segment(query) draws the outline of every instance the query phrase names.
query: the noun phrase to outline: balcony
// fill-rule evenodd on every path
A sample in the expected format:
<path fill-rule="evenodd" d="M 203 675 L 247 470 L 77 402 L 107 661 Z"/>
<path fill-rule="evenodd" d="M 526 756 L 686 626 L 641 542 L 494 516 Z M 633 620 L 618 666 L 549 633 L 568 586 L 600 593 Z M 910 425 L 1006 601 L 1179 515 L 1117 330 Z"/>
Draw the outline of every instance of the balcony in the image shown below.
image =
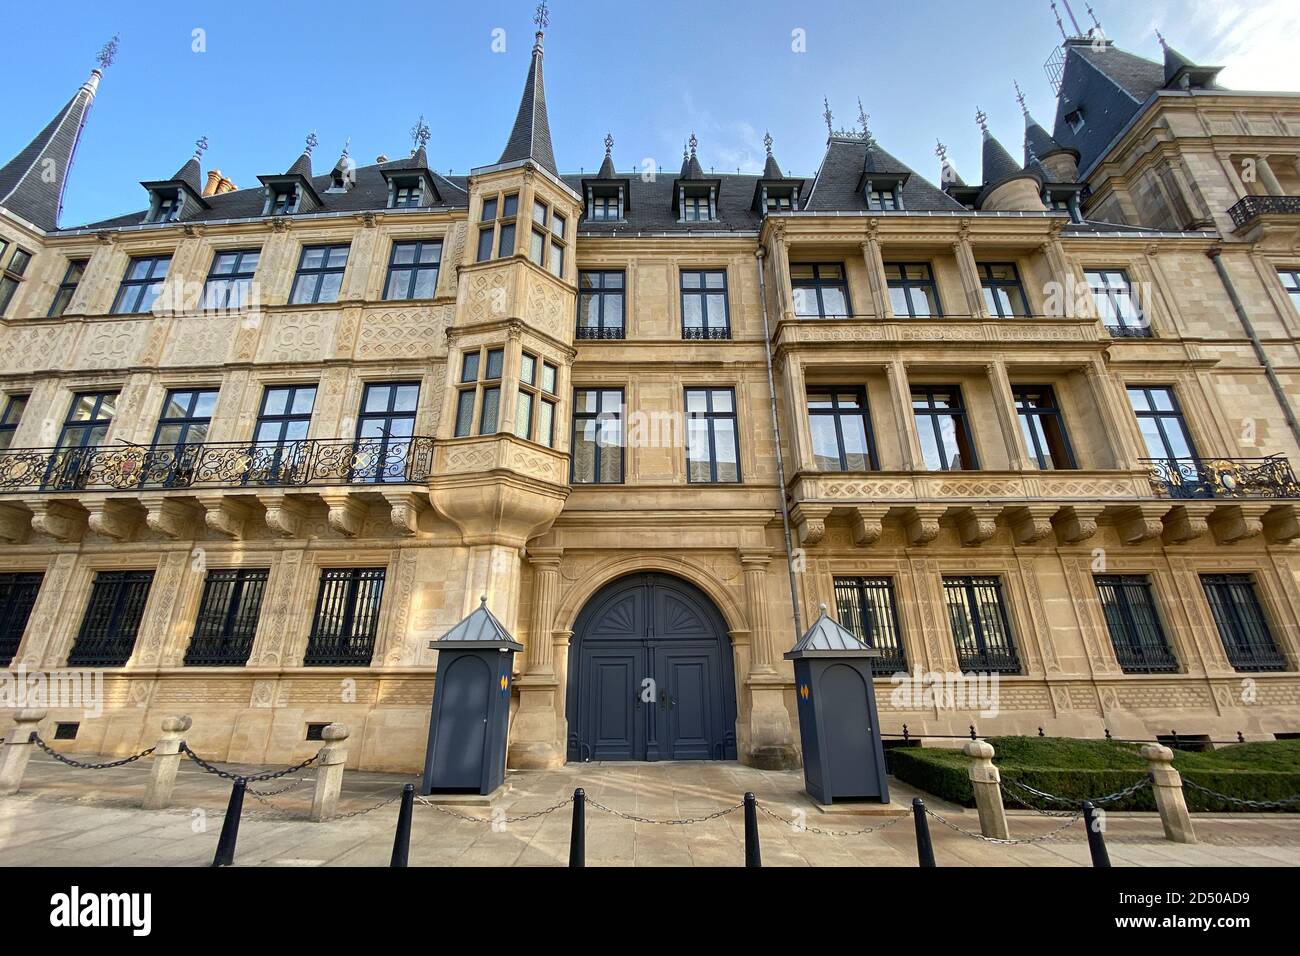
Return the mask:
<path fill-rule="evenodd" d="M 575 340 L 621 340 L 625 338 L 623 326 L 594 327 L 588 326 L 578 326 L 575 330 Z"/>
<path fill-rule="evenodd" d="M 1300 215 L 1300 196 L 1246 196 L 1228 210 L 1235 227 L 1239 229 L 1263 215 Z"/>
<path fill-rule="evenodd" d="M 1280 455 L 1256 459 L 1144 459 L 1140 462 L 1149 469 L 1152 486 L 1157 496 L 1178 499 L 1256 498 L 1265 499 L 1300 498 L 1300 486 L 1288 460 Z"/>

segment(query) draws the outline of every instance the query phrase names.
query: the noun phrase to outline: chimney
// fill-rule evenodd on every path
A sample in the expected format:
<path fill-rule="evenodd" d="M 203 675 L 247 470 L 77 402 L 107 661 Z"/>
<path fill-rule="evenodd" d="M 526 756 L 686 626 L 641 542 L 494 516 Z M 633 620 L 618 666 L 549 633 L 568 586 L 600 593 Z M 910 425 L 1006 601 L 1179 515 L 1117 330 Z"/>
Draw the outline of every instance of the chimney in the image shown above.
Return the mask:
<path fill-rule="evenodd" d="M 388 158 L 385 154 L 381 154 L 376 158 L 376 162 L 381 164 L 388 162 Z"/>
<path fill-rule="evenodd" d="M 239 188 L 228 178 L 222 177 L 220 182 L 216 190 L 217 195 L 232 191 L 236 191 Z"/>
<path fill-rule="evenodd" d="M 207 180 L 201 193 L 205 197 L 211 196 L 217 193 L 223 180 L 220 170 L 212 169 L 207 173 Z"/>

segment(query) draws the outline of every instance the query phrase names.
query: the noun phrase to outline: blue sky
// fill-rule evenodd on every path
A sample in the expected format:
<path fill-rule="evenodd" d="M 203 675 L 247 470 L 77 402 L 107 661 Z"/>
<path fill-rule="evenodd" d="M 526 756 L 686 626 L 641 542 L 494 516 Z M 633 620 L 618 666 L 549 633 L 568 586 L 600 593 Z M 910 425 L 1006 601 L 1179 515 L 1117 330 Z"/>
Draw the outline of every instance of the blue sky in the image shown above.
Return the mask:
<path fill-rule="evenodd" d="M 428 151 L 435 169 L 457 173 L 496 161 L 513 120 L 532 42 L 534 3 L 523 0 L 464 3 L 178 3 L 65 0 L 52 21 L 49 3 L 9 3 L 0 42 L 0 87 L 6 90 L 0 161 L 7 161 L 41 128 L 84 79 L 102 43 L 120 32 L 120 54 L 102 82 L 66 191 L 62 225 L 69 226 L 142 207 L 140 181 L 171 176 L 205 134 L 211 143 L 203 168 L 218 167 L 241 187 L 289 166 L 312 128 L 318 134 L 317 173 L 330 168 L 346 138 L 358 163 L 409 152 L 409 130 L 422 112 L 433 132 Z M 675 169 L 684 140 L 695 131 L 704 167 L 760 169 L 763 132 L 770 128 L 782 166 L 802 176 L 814 174 L 825 144 L 822 95 L 829 97 L 837 126 L 854 124 L 861 95 L 878 141 L 929 178 L 936 178 L 935 137 L 943 138 L 960 173 L 978 179 L 977 105 L 989 113 L 991 129 L 1016 153 L 1023 129 L 1011 82 L 1018 78 L 1038 119 L 1050 128 L 1055 105 L 1042 65 L 1060 39 L 1047 0 L 825 0 L 800 3 L 742 0 L 647 4 L 554 0 L 546 43 L 546 82 L 556 156 L 562 172 L 599 165 L 605 131 L 613 131 L 618 168 L 633 168 L 649 157 Z M 1237 88 L 1300 89 L 1293 43 L 1300 30 L 1300 5 L 1290 0 L 1092 0 L 1108 36 L 1135 53 L 1157 58 L 1155 27 L 1192 59 L 1228 65 L 1223 82 Z M 1072 0 L 1083 25 L 1087 0 Z M 805 50 L 796 53 L 795 30 L 803 31 Z"/>

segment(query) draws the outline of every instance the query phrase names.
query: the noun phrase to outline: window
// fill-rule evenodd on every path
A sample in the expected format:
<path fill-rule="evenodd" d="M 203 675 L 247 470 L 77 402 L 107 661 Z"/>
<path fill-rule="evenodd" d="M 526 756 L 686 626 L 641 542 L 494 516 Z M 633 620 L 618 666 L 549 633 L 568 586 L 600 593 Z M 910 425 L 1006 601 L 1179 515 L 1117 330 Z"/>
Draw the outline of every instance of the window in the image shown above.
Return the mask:
<path fill-rule="evenodd" d="M 985 303 L 990 315 L 1001 318 L 1024 317 L 1030 315 L 1027 301 L 1016 265 L 1012 263 L 998 264 L 980 262 L 977 266 L 979 272 Z"/>
<path fill-rule="evenodd" d="M 273 191 L 269 213 L 275 215 L 288 215 L 297 211 L 298 203 L 298 193 L 296 187 Z"/>
<path fill-rule="evenodd" d="M 960 391 L 957 386 L 916 386 L 911 389 L 914 414 L 926 469 L 932 471 L 977 470 L 978 464 Z"/>
<path fill-rule="evenodd" d="M 907 670 L 906 662 L 895 604 L 893 580 L 888 577 L 835 577 L 834 585 L 838 618 L 842 625 L 870 647 L 880 651 L 881 655 L 870 662 L 874 674 L 890 674 Z"/>
<path fill-rule="evenodd" d="M 3 410 L 0 414 L 0 451 L 11 448 L 16 431 L 29 400 L 30 396 L 26 395 L 11 395 L 3 402 Z"/>
<path fill-rule="evenodd" d="M 419 208 L 423 203 L 423 190 L 421 180 L 417 177 L 414 178 L 394 179 L 391 206 L 393 208 Z"/>
<path fill-rule="evenodd" d="M 681 302 L 684 339 L 730 339 L 726 276 L 725 270 L 683 270 L 681 274 Z"/>
<path fill-rule="evenodd" d="M 1170 648 L 1155 608 L 1148 577 L 1144 575 L 1097 575 L 1095 579 L 1110 637 L 1118 661 L 1124 673 L 1153 673 L 1178 671 L 1178 664 Z"/>
<path fill-rule="evenodd" d="M 795 314 L 800 317 L 829 318 L 845 318 L 851 314 L 844 268 L 842 264 L 790 264 Z"/>
<path fill-rule="evenodd" d="M 1124 270 L 1087 270 L 1085 274 L 1091 291 L 1093 304 L 1097 314 L 1111 335 L 1127 337 L 1149 337 L 1151 333 L 1149 323 L 1135 298 L 1127 274 Z"/>
<path fill-rule="evenodd" d="M 310 457 L 308 448 L 304 443 L 307 437 L 316 394 L 316 386 L 270 386 L 265 389 L 254 433 L 255 443 L 246 481 L 277 483 L 288 482 L 306 466 Z"/>
<path fill-rule="evenodd" d="M 95 574 L 91 596 L 77 636 L 68 658 L 68 667 L 119 667 L 126 664 L 132 653 L 153 578 L 153 571 L 100 571 Z"/>
<path fill-rule="evenodd" d="M 385 568 L 344 569 L 330 568 L 322 571 L 313 622 L 304 661 L 304 666 L 364 666 L 370 664 L 377 630 L 385 578 Z"/>
<path fill-rule="evenodd" d="M 886 263 L 885 268 L 892 311 L 895 316 L 917 318 L 943 315 L 931 265 L 924 263 Z"/>
<path fill-rule="evenodd" d="M 1000 580 L 995 577 L 962 576 L 943 578 L 950 623 L 957 651 L 959 670 L 1004 673 L 1020 673 L 1020 665 L 1012 637 L 1005 607 Z"/>
<path fill-rule="evenodd" d="M 486 261 L 493 258 L 494 238 L 500 236 L 496 240 L 497 257 L 507 257 L 515 254 L 515 222 L 518 212 L 518 194 L 512 194 L 499 198 L 485 198 L 482 204 L 476 261 Z"/>
<path fill-rule="evenodd" d="M 1012 391 L 1026 447 L 1042 470 L 1075 469 L 1077 465 L 1066 432 L 1061 412 L 1057 405 L 1053 389 L 1049 386 L 1015 386 Z"/>
<path fill-rule="evenodd" d="M 521 357 L 514 426 L 514 435 L 552 448 L 554 438 L 553 431 L 555 407 L 555 401 L 545 396 L 554 396 L 557 384 L 557 367 L 538 359 L 528 352 L 522 352 Z"/>
<path fill-rule="evenodd" d="M 1157 386 L 1130 386 L 1127 390 L 1130 402 L 1136 416 L 1150 458 L 1176 461 L 1196 458 L 1197 454 L 1172 388 Z"/>
<path fill-rule="evenodd" d="M 1084 111 L 1081 107 L 1066 114 L 1065 120 L 1073 132 L 1077 133 L 1083 128 L 1085 120 Z"/>
<path fill-rule="evenodd" d="M 1202 576 L 1201 580 L 1222 642 L 1230 664 L 1238 671 L 1284 671 L 1287 665 L 1273 637 L 1257 597 L 1253 580 L 1246 574 L 1214 574 Z"/>
<path fill-rule="evenodd" d="M 556 276 L 562 276 L 564 253 L 565 217 L 552 210 L 542 201 L 534 200 L 533 221 L 535 225 L 530 234 L 529 259 L 541 268 L 547 268 Z"/>
<path fill-rule="evenodd" d="M 290 297 L 290 304 L 311 303 L 332 303 L 338 300 L 350 249 L 348 244 L 309 246 L 303 248 Z"/>
<path fill-rule="evenodd" d="M 574 399 L 571 479 L 573 483 L 621 483 L 623 479 L 623 391 L 618 389 L 575 389 Z"/>
<path fill-rule="evenodd" d="M 371 383 L 365 386 L 360 413 L 357 420 L 356 449 L 352 473 L 353 482 L 401 482 L 405 480 L 406 464 L 413 434 L 419 393 L 419 382 Z"/>
<path fill-rule="evenodd" d="M 40 572 L 0 573 L 0 667 L 7 667 L 16 655 L 39 590 L 43 576 Z"/>
<path fill-rule="evenodd" d="M 590 213 L 588 218 L 594 221 L 617 221 L 622 218 L 619 197 L 617 192 L 611 193 L 598 192 L 593 189 L 589 205 Z"/>
<path fill-rule="evenodd" d="M 423 240 L 393 243 L 384 295 L 384 300 L 424 300 L 434 298 L 439 270 L 442 246 L 441 240 Z"/>
<path fill-rule="evenodd" d="M 251 299 L 253 277 L 260 259 L 260 250 L 222 251 L 216 253 L 203 292 L 202 309 L 207 310 L 238 310 L 249 304 Z"/>
<path fill-rule="evenodd" d="M 775 192 L 769 189 L 765 191 L 765 209 L 769 213 L 793 211 L 793 191 Z"/>
<path fill-rule="evenodd" d="M 728 389 L 685 389 L 685 403 L 687 415 L 687 477 L 689 482 L 712 483 L 740 482 L 740 474 L 734 390 Z"/>
<path fill-rule="evenodd" d="M 133 257 L 120 285 L 112 309 L 113 314 L 138 314 L 150 312 L 161 291 L 162 285 L 167 275 L 171 260 L 171 256 Z"/>
<path fill-rule="evenodd" d="M 818 469 L 824 471 L 865 471 L 877 468 L 874 444 L 866 396 L 862 389 L 846 388 L 811 389 L 807 396 L 814 460 Z"/>
<path fill-rule="evenodd" d="M 164 194 L 159 194 L 157 198 L 157 209 L 152 221 L 160 223 L 174 222 L 178 219 L 182 206 L 182 200 L 177 192 L 172 191 Z"/>
<path fill-rule="evenodd" d="M 1279 270 L 1279 276 L 1295 308 L 1300 312 L 1300 269 L 1292 269 L 1288 270 Z"/>
<path fill-rule="evenodd" d="M 184 661 L 186 666 L 243 666 L 247 662 L 252 646 L 269 572 L 265 569 L 226 569 L 207 571 L 195 627 Z"/>
<path fill-rule="evenodd" d="M 63 488 L 75 488 L 83 486 L 95 450 L 103 444 L 115 410 L 118 393 L 114 392 L 80 393 L 74 395 L 59 437 L 56 453 L 51 458 L 44 483 L 46 487 Z"/>
<path fill-rule="evenodd" d="M 870 210 L 881 211 L 896 210 L 900 208 L 898 201 L 896 189 L 891 187 L 873 188 L 868 192 L 868 205 Z"/>
<path fill-rule="evenodd" d="M 461 388 L 458 394 L 457 414 L 454 433 L 457 438 L 472 435 L 476 404 L 480 409 L 478 435 L 488 435 L 497 433 L 500 413 L 501 382 L 504 366 L 504 350 L 499 348 L 464 352 L 462 357 Z"/>
<path fill-rule="evenodd" d="M 712 212 L 711 197 L 708 191 L 694 191 L 687 190 L 681 200 L 682 208 L 681 220 L 689 222 L 698 221 L 710 221 L 714 218 Z"/>
<path fill-rule="evenodd" d="M 84 274 L 88 260 L 72 260 L 70 261 L 47 314 L 48 317 L 58 317 L 63 315 L 66 311 Z"/>
<path fill-rule="evenodd" d="M 579 273 L 578 320 L 576 339 L 624 339 L 624 273 L 620 271 L 583 271 Z"/>
<path fill-rule="evenodd" d="M 173 390 L 168 392 L 152 443 L 155 448 L 195 444 L 206 441 L 208 429 L 218 396 L 217 389 L 202 390 Z"/>

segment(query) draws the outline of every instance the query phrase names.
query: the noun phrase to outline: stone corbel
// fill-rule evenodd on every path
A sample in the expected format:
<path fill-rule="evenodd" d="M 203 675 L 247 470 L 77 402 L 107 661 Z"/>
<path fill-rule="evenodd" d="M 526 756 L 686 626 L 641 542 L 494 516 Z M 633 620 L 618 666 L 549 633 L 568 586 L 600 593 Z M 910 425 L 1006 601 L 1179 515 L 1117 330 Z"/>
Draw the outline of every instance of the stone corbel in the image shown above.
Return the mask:
<path fill-rule="evenodd" d="M 963 546 L 977 546 L 993 538 L 997 530 L 996 519 L 1000 507 L 964 507 L 957 511 L 957 522 Z"/>
<path fill-rule="evenodd" d="M 1300 537 L 1300 513 L 1295 505 L 1289 504 L 1275 507 L 1265 516 L 1264 527 L 1266 538 L 1270 544 L 1286 544 Z"/>
<path fill-rule="evenodd" d="M 1097 521 L 1104 508 L 1100 506 L 1082 506 L 1074 505 L 1060 509 L 1053 520 L 1060 542 L 1067 544 L 1076 544 L 1091 538 L 1097 533 Z"/>
<path fill-rule="evenodd" d="M 355 495 L 344 494 L 340 495 L 321 495 L 328 508 L 327 523 L 330 529 L 344 537 L 357 537 L 362 530 L 367 511 L 365 506 Z"/>
<path fill-rule="evenodd" d="M 889 508 L 881 506 L 860 506 L 854 508 L 851 515 L 851 525 L 855 544 L 860 547 L 868 547 L 877 543 L 881 538 L 883 531 L 883 520 Z"/>
<path fill-rule="evenodd" d="M 1119 529 L 1123 542 L 1128 545 L 1137 545 L 1162 536 L 1164 532 L 1163 516 L 1170 510 L 1168 505 L 1163 504 L 1151 505 L 1144 504 L 1131 507 L 1124 510 L 1120 518 Z"/>
<path fill-rule="evenodd" d="M 1046 539 L 1053 535 L 1054 528 L 1053 519 L 1059 509 L 1056 505 L 1030 505 L 1006 510 L 1007 521 L 1012 528 L 1015 540 L 1018 545 L 1029 545 Z"/>
<path fill-rule="evenodd" d="M 300 506 L 282 495 L 258 497 L 265 510 L 265 521 L 268 528 L 276 535 L 288 538 L 300 537 L 303 516 Z"/>
<path fill-rule="evenodd" d="M 905 511 L 904 524 L 909 542 L 912 546 L 923 546 L 935 540 L 938 536 L 940 528 L 939 519 L 947 508 L 944 506 L 914 506 Z"/>
<path fill-rule="evenodd" d="M 389 507 L 390 524 L 396 533 L 400 535 L 413 535 L 417 533 L 419 517 L 428 500 L 412 494 L 385 494 L 385 499 Z"/>
<path fill-rule="evenodd" d="M 811 505 L 801 503 L 795 505 L 791 513 L 791 518 L 795 521 L 799 545 L 816 545 L 823 540 L 825 533 L 825 519 L 830 515 L 831 506 Z"/>
<path fill-rule="evenodd" d="M 1226 545 L 1250 539 L 1261 535 L 1264 530 L 1264 517 L 1271 507 L 1271 503 L 1242 503 L 1219 508 L 1214 513 L 1211 527 L 1218 543 Z"/>
<path fill-rule="evenodd" d="M 23 509 L 6 506 L 0 506 L 0 540 L 10 543 L 21 543 L 25 541 L 31 532 L 31 515 Z"/>
<path fill-rule="evenodd" d="M 208 529 L 218 534 L 231 539 L 239 539 L 242 535 L 243 525 L 247 515 L 247 507 L 225 496 L 207 496 L 199 499 L 201 505 L 204 510 L 204 523 Z"/>
<path fill-rule="evenodd" d="M 196 514 L 195 509 L 187 502 L 174 498 L 158 496 L 145 498 L 142 502 L 146 510 L 145 523 L 150 529 L 169 538 L 176 539 L 193 537 L 193 525 Z"/>
<path fill-rule="evenodd" d="M 1209 533 L 1208 519 L 1214 507 L 1212 504 L 1190 503 L 1174 507 L 1163 519 L 1165 527 L 1163 539 L 1166 544 L 1180 544 L 1192 541 Z"/>
<path fill-rule="evenodd" d="M 137 517 L 121 503 L 101 499 L 96 501 L 86 501 L 82 503 L 88 512 L 87 524 L 90 530 L 98 535 L 120 541 L 128 540 L 138 522 Z"/>
<path fill-rule="evenodd" d="M 27 501 L 28 508 L 32 511 L 31 526 L 34 533 L 43 537 L 66 543 L 80 540 L 85 530 L 84 520 L 81 512 L 61 502 L 45 500 Z"/>

